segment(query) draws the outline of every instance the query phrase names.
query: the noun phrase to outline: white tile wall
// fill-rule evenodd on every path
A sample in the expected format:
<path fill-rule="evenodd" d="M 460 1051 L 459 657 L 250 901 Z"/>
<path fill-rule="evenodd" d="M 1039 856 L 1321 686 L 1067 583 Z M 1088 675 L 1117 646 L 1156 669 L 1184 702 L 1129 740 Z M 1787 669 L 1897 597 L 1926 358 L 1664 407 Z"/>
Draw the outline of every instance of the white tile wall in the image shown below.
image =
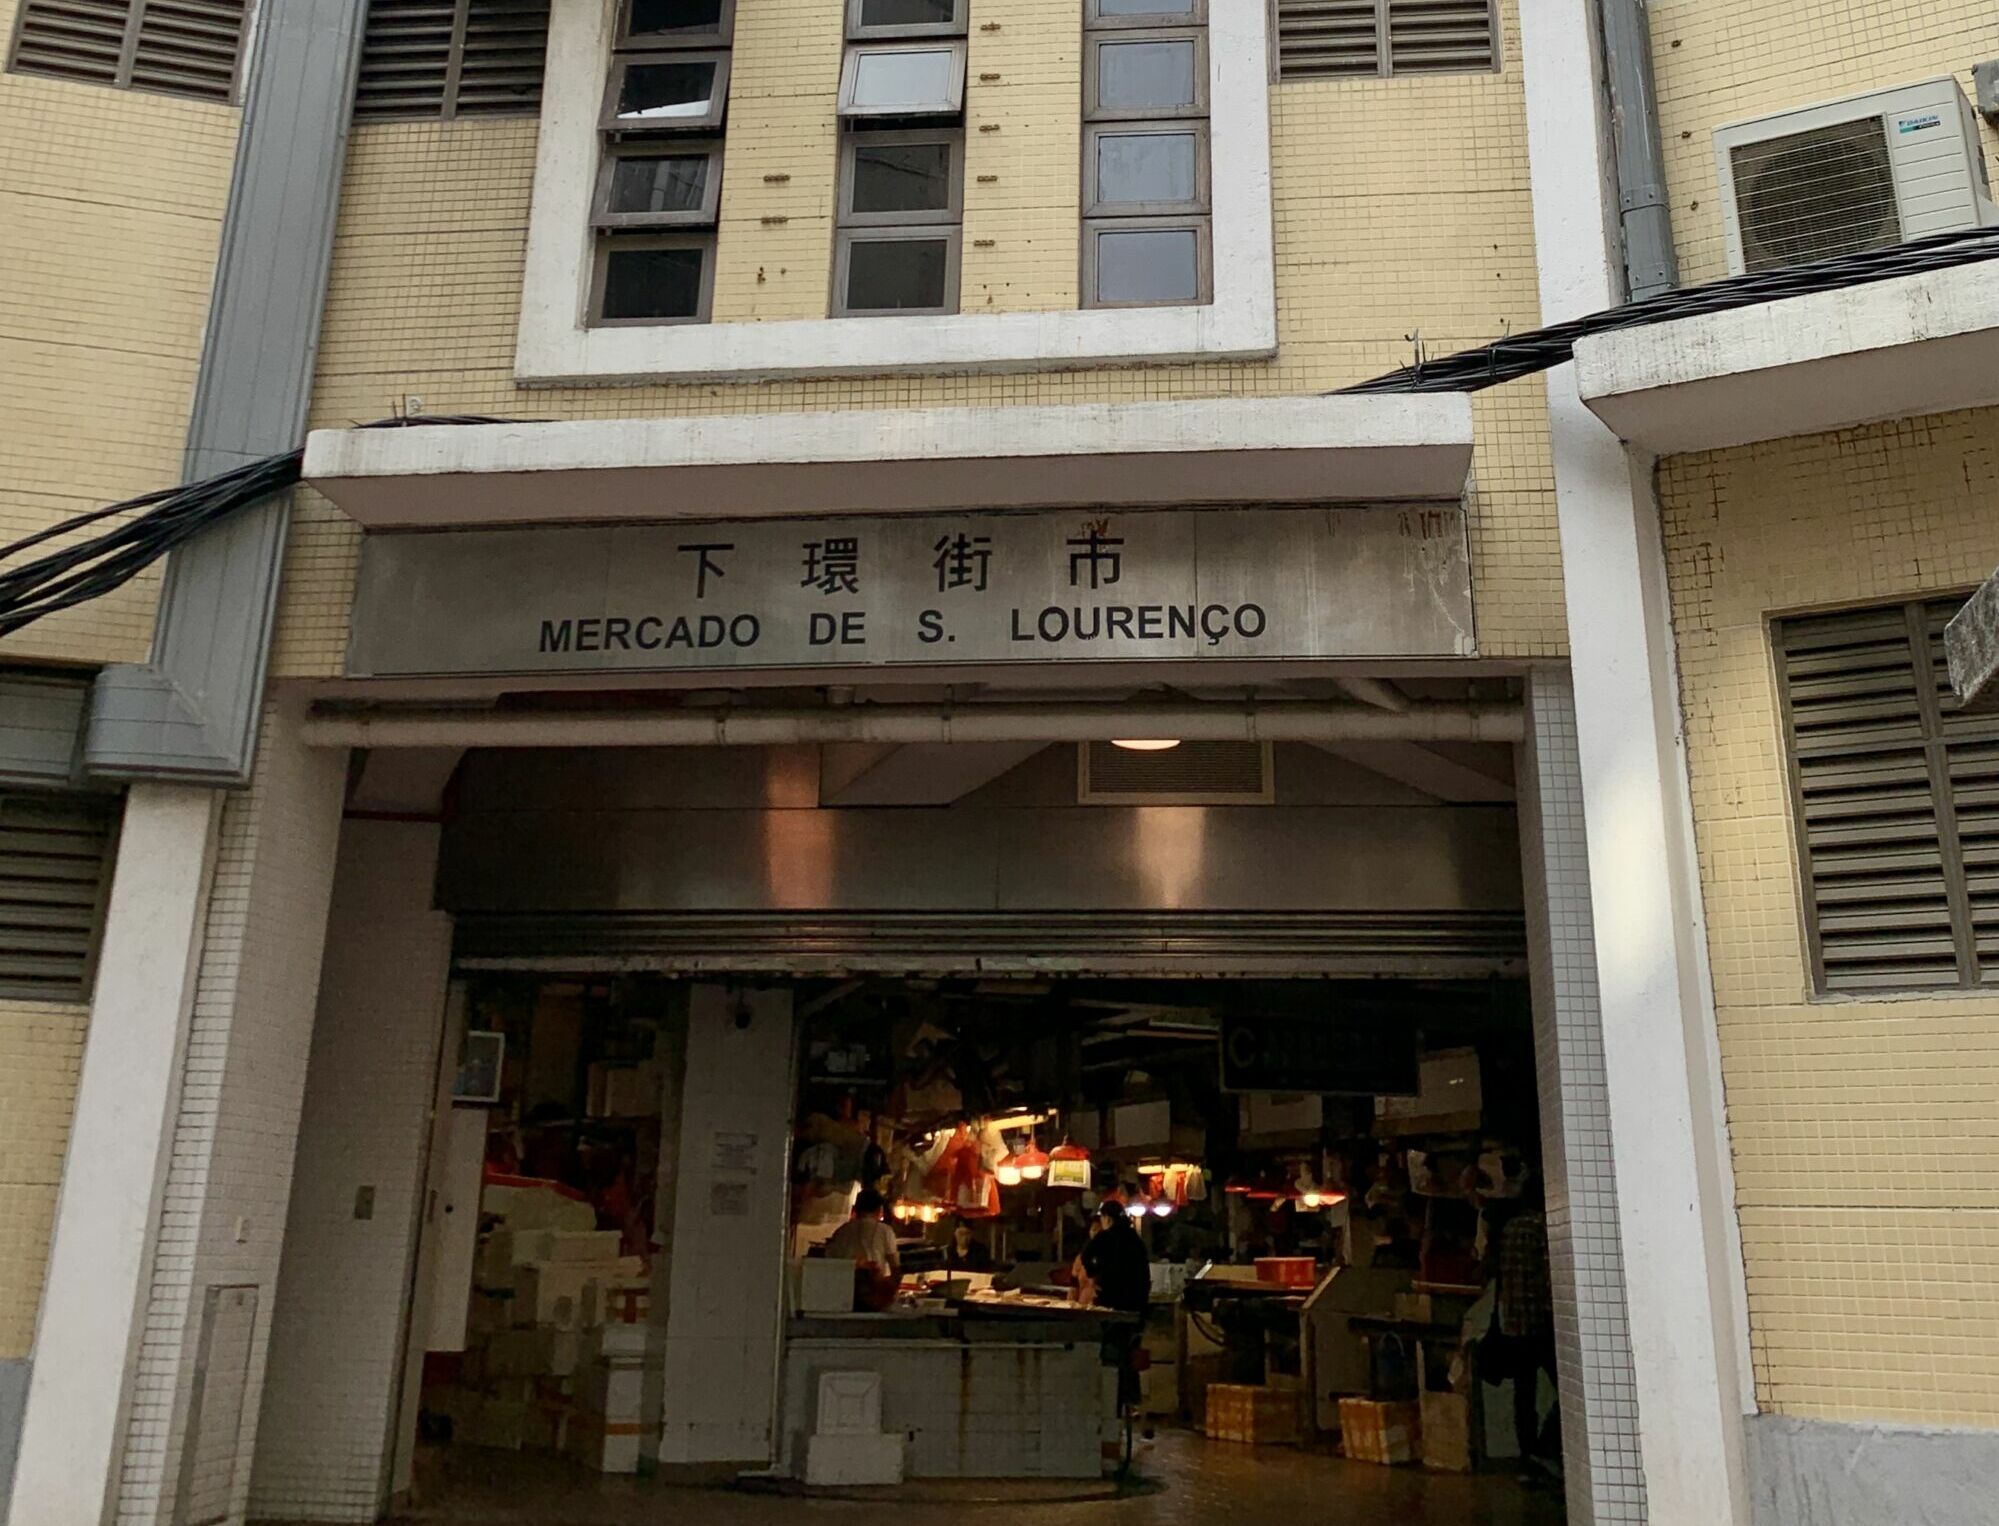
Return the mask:
<path fill-rule="evenodd" d="M 169 1521 L 192 1381 L 202 1290 L 216 1284 L 255 1286 L 262 1291 L 243 1410 L 252 1418 L 259 1413 L 272 1298 L 290 1183 L 341 810 L 346 755 L 336 750 L 308 750 L 296 740 L 300 705 L 280 697 L 267 707 L 254 782 L 226 801 L 164 1201 L 126 1430 L 116 1508 L 119 1526 L 163 1526 Z M 245 1425 L 229 1520 L 240 1521 L 247 1502 L 255 1419 Z"/>
<path fill-rule="evenodd" d="M 660 1462 L 765 1461 L 770 1458 L 784 1289 L 789 1143 L 794 1096 L 794 1030 L 789 991 L 734 991 L 716 984 L 693 987 L 689 1009 L 673 1212 L 654 1281 L 667 1289 Z"/>
<path fill-rule="evenodd" d="M 342 830 L 286 1229 L 248 1510 L 253 1519 L 371 1522 L 384 1503 L 424 1180 L 425 1158 L 450 962 L 451 918 L 431 907 L 439 829 L 428 823 L 348 820 Z M 357 1190 L 373 1189 L 371 1217 L 355 1218 Z"/>
<path fill-rule="evenodd" d="M 1528 679 L 1529 735 L 1521 750 L 1520 821 L 1553 1279 L 1569 1517 L 1574 1526 L 1641 1526 L 1648 1518 L 1640 1457 L 1601 1030 L 1573 686 L 1566 668 L 1535 668 Z"/>

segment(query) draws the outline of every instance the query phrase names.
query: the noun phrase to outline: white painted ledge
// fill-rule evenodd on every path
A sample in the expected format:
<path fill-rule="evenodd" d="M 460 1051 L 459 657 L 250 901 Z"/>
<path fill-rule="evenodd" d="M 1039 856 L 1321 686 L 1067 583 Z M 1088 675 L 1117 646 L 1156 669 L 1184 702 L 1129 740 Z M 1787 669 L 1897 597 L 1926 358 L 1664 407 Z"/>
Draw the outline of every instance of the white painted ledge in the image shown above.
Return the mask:
<path fill-rule="evenodd" d="M 370 528 L 770 517 L 976 509 L 1392 500 L 1457 501 L 1464 490 L 1474 444 L 1469 399 L 1447 394 L 1201 400 L 1157 403 L 896 410 L 314 431 L 307 440 L 304 477 L 351 518 Z"/>
<path fill-rule="evenodd" d="M 1622 440 L 1657 454 L 1703 450 L 1834 430 L 1883 420 L 1999 403 L 1999 263 L 1984 262 L 1581 339 L 1574 351 L 1582 399 Z"/>
<path fill-rule="evenodd" d="M 553 0 L 514 375 L 522 385 L 715 380 L 1072 368 L 1123 363 L 1159 364 L 1270 357 L 1278 345 L 1270 154 L 1268 29 L 1263 4 L 1232 0 L 1210 6 L 1209 37 L 1213 302 L 1200 306 L 601 327 L 584 324 L 592 260 L 591 204 L 599 152 L 598 120 L 616 7 L 599 0 Z"/>

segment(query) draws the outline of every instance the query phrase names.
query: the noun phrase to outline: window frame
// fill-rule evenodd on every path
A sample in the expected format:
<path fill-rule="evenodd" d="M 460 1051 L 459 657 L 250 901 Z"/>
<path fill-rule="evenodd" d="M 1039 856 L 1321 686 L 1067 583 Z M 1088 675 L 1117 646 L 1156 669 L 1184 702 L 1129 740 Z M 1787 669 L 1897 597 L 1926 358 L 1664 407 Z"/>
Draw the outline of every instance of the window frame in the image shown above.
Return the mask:
<path fill-rule="evenodd" d="M 961 306 L 961 272 L 963 224 L 934 222 L 923 224 L 878 225 L 836 228 L 829 313 L 832 318 L 883 318 L 945 316 L 958 314 Z M 946 245 L 945 285 L 946 303 L 939 306 L 855 309 L 848 305 L 846 295 L 849 282 L 852 246 L 856 242 L 923 241 L 944 241 Z"/>
<path fill-rule="evenodd" d="M 1082 223 L 1082 286 L 1080 306 L 1086 309 L 1144 309 L 1211 305 L 1214 291 L 1212 221 L 1209 213 L 1185 213 L 1173 216 L 1151 217 L 1126 216 L 1086 218 Z M 1104 234 L 1188 230 L 1196 233 L 1196 260 L 1197 292 L 1193 297 L 1132 301 L 1101 300 L 1096 295 L 1099 271 L 1098 238 Z"/>
<path fill-rule="evenodd" d="M 1210 108 L 1208 34 L 1206 27 L 1181 27 L 1171 28 L 1121 28 L 1085 33 L 1084 84 L 1083 108 L 1085 122 L 1145 121 L 1208 117 Z M 1103 47 L 1167 41 L 1190 41 L 1194 48 L 1193 72 L 1194 100 L 1176 107 L 1153 104 L 1123 107 L 1105 107 L 1100 96 L 1100 54 Z"/>
<path fill-rule="evenodd" d="M 716 27 L 709 31 L 656 34 L 635 34 L 631 29 L 636 0 L 619 0 L 612 45 L 615 52 L 708 51 L 732 46 L 737 0 L 720 0 L 721 13 Z"/>
<path fill-rule="evenodd" d="M 1167 217 L 1210 214 L 1212 205 L 1212 174 L 1208 120 L 1180 118 L 1163 120 L 1085 122 L 1081 212 L 1084 220 Z M 1099 184 L 1099 140 L 1106 136 L 1176 136 L 1189 134 L 1195 137 L 1195 196 L 1189 201 L 1145 202 L 1104 202 Z"/>
<path fill-rule="evenodd" d="M 599 123 L 600 131 L 624 137 L 689 134 L 717 135 L 725 122 L 732 71 L 730 50 L 648 49 L 612 55 Z M 628 70 L 634 67 L 661 63 L 680 64 L 712 61 L 716 71 L 709 112 L 700 117 L 629 121 L 617 116 L 617 105 Z"/>
<path fill-rule="evenodd" d="M 940 38 L 927 40 L 920 39 L 899 43 L 870 43 L 849 45 L 844 52 L 835 114 L 844 122 L 891 121 L 913 121 L 929 119 L 954 119 L 962 117 L 967 86 L 968 46 L 965 39 Z M 955 102 L 945 107 L 862 107 L 855 104 L 860 62 L 866 57 L 888 53 L 939 52 L 948 50 L 954 57 Z"/>
<path fill-rule="evenodd" d="M 958 225 L 962 223 L 964 199 L 965 141 L 962 127 L 942 126 L 931 129 L 916 128 L 843 133 L 836 189 L 836 225 L 843 229 Z M 947 186 L 947 204 L 944 208 L 907 212 L 856 212 L 852 206 L 858 150 L 866 146 L 934 143 L 945 142 L 952 150 Z"/>
<path fill-rule="evenodd" d="M 674 327 L 710 323 L 717 261 L 718 238 L 713 230 L 675 230 L 636 234 L 613 231 L 594 231 L 590 282 L 585 313 L 586 328 Z M 696 314 L 683 317 L 652 317 L 608 318 L 602 315 L 610 254 L 617 248 L 635 249 L 699 248 L 704 254 Z"/>
<path fill-rule="evenodd" d="M 1148 12 L 1131 15 L 1103 14 L 1101 0 L 1085 0 L 1084 27 L 1091 31 L 1146 29 L 1165 29 L 1170 30 L 1207 25 L 1208 18 L 1208 0 L 1192 0 L 1192 10 L 1187 12 Z"/>
<path fill-rule="evenodd" d="M 953 20 L 940 23 L 917 23 L 865 25 L 861 19 L 865 0 L 846 0 L 845 21 L 845 38 L 853 42 L 871 42 L 884 40 L 965 37 L 969 29 L 969 0 L 953 0 Z"/>
<path fill-rule="evenodd" d="M 671 228 L 712 228 L 718 221 L 723 155 L 722 141 L 691 141 L 634 137 L 608 140 L 601 149 L 597 182 L 593 195 L 591 228 L 601 231 Z M 709 167 L 703 185 L 702 205 L 693 211 L 620 213 L 608 210 L 616 164 L 623 159 L 668 157 L 707 158 Z"/>

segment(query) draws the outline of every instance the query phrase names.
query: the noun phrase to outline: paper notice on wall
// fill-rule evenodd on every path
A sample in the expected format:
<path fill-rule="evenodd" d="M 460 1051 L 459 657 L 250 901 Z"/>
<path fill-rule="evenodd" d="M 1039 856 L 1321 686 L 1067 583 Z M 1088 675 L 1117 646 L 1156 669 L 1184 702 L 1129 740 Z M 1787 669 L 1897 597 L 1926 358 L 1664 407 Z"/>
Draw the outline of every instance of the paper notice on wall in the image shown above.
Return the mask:
<path fill-rule="evenodd" d="M 757 1169 L 756 1153 L 759 1137 L 756 1133 L 717 1130 L 712 1134 L 711 1151 L 711 1171 L 722 1174 L 741 1174 L 754 1175 Z"/>
<path fill-rule="evenodd" d="M 721 1182 L 710 1185 L 710 1215 L 714 1217 L 747 1217 L 750 1211 L 748 1184 L 744 1182 Z"/>

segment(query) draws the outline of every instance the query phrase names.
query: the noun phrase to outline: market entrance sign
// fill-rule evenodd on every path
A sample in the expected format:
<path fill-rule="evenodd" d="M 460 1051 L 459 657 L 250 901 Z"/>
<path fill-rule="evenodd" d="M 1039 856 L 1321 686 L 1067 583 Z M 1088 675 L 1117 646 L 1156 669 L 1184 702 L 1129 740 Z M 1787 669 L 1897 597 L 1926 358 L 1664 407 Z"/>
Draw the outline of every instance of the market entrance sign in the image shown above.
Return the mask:
<path fill-rule="evenodd" d="M 348 671 L 353 676 L 798 668 L 1222 658 L 1469 656 L 1475 653 L 1465 521 L 1458 506 L 1019 513 L 380 534 L 363 543 Z"/>

